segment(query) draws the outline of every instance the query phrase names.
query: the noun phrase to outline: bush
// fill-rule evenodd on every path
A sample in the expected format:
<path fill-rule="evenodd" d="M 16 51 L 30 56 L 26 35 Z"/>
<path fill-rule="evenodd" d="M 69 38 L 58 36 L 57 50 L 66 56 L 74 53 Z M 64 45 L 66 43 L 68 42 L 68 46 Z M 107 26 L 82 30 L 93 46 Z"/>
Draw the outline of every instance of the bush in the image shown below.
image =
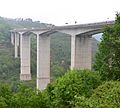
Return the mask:
<path fill-rule="evenodd" d="M 7 108 L 8 105 L 9 107 L 11 100 L 12 92 L 10 88 L 7 84 L 0 84 L 0 108 Z"/>
<path fill-rule="evenodd" d="M 5 98 L 0 96 L 0 108 L 7 108 L 6 99 Z"/>
<path fill-rule="evenodd" d="M 72 70 L 74 71 L 67 72 L 63 77 L 59 78 L 54 82 L 48 86 L 45 92 L 48 94 L 48 100 L 51 107 L 52 108 L 71 108 L 71 102 L 73 103 L 74 99 L 76 96 L 80 96 L 89 97 L 92 95 L 94 89 L 98 87 L 98 86 L 101 82 L 100 77 L 97 73 L 92 72 L 88 70 Z"/>
<path fill-rule="evenodd" d="M 93 95 L 90 97 L 89 102 L 89 108 L 120 108 L 120 82 L 118 81 L 108 81 L 110 82 L 105 82 L 104 84 L 100 86 L 95 90 Z"/>
<path fill-rule="evenodd" d="M 38 108 L 48 108 L 46 104 L 44 95 L 39 91 L 37 91 L 31 88 L 24 85 L 18 84 L 20 85 L 17 85 L 16 89 L 12 90 L 14 91 L 10 90 L 13 88 L 11 88 L 7 85 L 2 85 L 4 84 L 0 85 L 0 108 L 35 108 L 33 107 Z"/>
<path fill-rule="evenodd" d="M 34 108 L 32 107 L 39 108 L 47 108 L 46 105 L 45 100 L 44 102 L 44 98 L 41 92 L 39 91 L 37 91 L 31 88 L 24 85 L 19 85 L 11 98 L 11 106 L 10 104 L 9 108 Z"/>

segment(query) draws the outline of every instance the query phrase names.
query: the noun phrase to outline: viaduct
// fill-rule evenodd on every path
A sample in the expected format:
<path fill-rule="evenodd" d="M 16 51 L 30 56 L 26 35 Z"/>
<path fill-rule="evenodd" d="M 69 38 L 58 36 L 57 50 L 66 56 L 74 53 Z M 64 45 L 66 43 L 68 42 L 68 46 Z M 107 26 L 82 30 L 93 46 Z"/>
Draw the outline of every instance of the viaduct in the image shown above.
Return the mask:
<path fill-rule="evenodd" d="M 75 25 L 59 26 L 52 26 L 45 29 L 36 28 L 26 29 L 27 28 L 21 29 L 15 29 L 10 31 L 11 33 L 11 42 L 15 47 L 15 58 L 19 57 L 18 56 L 18 47 L 20 44 L 20 59 L 21 69 L 20 76 L 20 80 L 31 80 L 30 57 L 30 34 L 32 33 L 36 35 L 37 37 L 37 89 L 41 90 L 45 89 L 47 85 L 50 81 L 50 34 L 52 34 L 56 32 L 60 32 L 68 34 L 71 36 L 71 69 L 91 69 L 91 39 L 93 34 L 101 33 L 104 26 L 109 25 L 113 25 L 114 23 L 114 21 L 105 21 L 107 22 L 103 22 L 84 24 Z"/>

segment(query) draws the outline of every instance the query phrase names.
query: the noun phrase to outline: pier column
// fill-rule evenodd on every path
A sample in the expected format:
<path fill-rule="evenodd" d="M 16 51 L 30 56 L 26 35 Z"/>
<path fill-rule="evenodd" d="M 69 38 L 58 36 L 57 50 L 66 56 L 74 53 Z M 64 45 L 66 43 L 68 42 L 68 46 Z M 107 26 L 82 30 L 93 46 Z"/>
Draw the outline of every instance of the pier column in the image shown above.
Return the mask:
<path fill-rule="evenodd" d="M 14 45 L 14 33 L 11 32 L 11 44 Z"/>
<path fill-rule="evenodd" d="M 92 36 L 76 36 L 76 40 L 75 47 L 76 47 L 75 50 L 75 68 L 80 69 L 91 69 L 92 57 L 91 42 Z"/>
<path fill-rule="evenodd" d="M 18 56 L 18 52 L 19 40 L 19 34 L 17 33 L 15 33 L 15 58 L 19 57 Z M 12 37 L 13 37 L 13 36 L 12 35 Z M 12 41 L 13 41 L 13 40 L 12 39 Z"/>
<path fill-rule="evenodd" d="M 48 84 L 49 82 L 50 84 L 50 36 L 45 35 L 41 35 L 37 34 L 37 89 L 42 90 L 44 90 Z"/>
<path fill-rule="evenodd" d="M 77 36 L 73 35 L 71 37 L 71 69 L 72 71 L 75 67 L 75 43 L 76 37 Z"/>
<path fill-rule="evenodd" d="M 30 71 L 31 73 L 30 66 L 30 36 L 29 35 L 25 35 L 21 34 L 20 37 L 20 54 L 21 60 L 20 58 L 21 62 L 21 67 L 20 80 L 31 80 L 31 75 Z"/>

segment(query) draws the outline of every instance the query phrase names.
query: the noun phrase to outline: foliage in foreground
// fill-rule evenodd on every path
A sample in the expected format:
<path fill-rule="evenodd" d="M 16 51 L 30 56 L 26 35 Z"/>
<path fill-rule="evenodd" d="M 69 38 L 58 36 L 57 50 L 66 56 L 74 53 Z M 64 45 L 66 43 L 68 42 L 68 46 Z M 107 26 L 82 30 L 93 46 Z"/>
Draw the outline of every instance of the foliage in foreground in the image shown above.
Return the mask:
<path fill-rule="evenodd" d="M 100 86 L 95 90 L 93 95 L 90 97 L 90 102 L 91 100 L 92 107 L 97 108 L 119 108 L 120 106 L 120 82 L 116 81 L 108 81 L 110 82 L 105 82 L 104 84 Z"/>
<path fill-rule="evenodd" d="M 50 104 L 50 108 L 71 108 L 71 101 L 73 101 L 76 96 L 80 96 L 89 97 L 92 95 L 94 89 L 98 87 L 101 83 L 100 76 L 96 73 L 92 72 L 88 70 L 74 70 L 72 71 L 71 71 L 67 73 L 62 77 L 56 80 L 56 81 L 49 85 L 45 92 L 47 95 L 48 93 L 48 101 L 49 103 L 47 104 Z"/>
<path fill-rule="evenodd" d="M 41 92 L 39 91 L 33 90 L 33 89 L 29 87 L 25 87 L 24 85 L 18 85 L 18 87 L 14 90 L 13 90 L 7 85 L 0 85 L 0 108 L 47 108 L 45 101 Z"/>
<path fill-rule="evenodd" d="M 120 82 L 118 81 L 107 81 L 109 82 L 104 82 L 104 83 L 94 90 L 94 92 L 90 98 L 81 97 L 77 97 L 74 103 L 75 103 L 73 108 L 119 108 L 120 104 Z"/>
<path fill-rule="evenodd" d="M 10 88 L 8 85 L 0 85 L 0 104 L 1 108 L 34 108 L 32 107 L 39 108 L 71 108 L 71 101 L 75 99 L 73 98 L 76 96 L 81 96 L 90 97 L 92 94 L 94 89 L 98 87 L 97 86 L 101 84 L 100 76 L 95 73 L 92 72 L 87 70 L 75 70 L 67 73 L 62 77 L 59 78 L 54 82 L 49 85 L 46 90 L 41 93 L 41 92 L 35 90 L 30 87 L 26 87 L 20 84 L 19 84 L 15 87 Z"/>
<path fill-rule="evenodd" d="M 41 92 L 36 90 L 31 87 L 26 86 L 19 84 L 17 86 L 13 87 L 11 87 L 5 84 L 0 84 L 0 108 L 119 108 L 120 104 L 120 81 L 114 81 L 104 82 L 102 83 L 99 75 L 96 73 L 86 70 L 75 70 L 67 73 L 62 77 L 57 79 L 57 80 L 49 85 L 45 90 Z"/>

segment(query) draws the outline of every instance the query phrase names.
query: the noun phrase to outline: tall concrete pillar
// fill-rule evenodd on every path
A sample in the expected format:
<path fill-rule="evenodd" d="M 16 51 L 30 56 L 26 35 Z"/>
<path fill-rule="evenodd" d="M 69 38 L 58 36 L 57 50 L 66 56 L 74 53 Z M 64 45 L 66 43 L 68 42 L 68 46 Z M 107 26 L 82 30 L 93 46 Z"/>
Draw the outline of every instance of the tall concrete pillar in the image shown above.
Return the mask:
<path fill-rule="evenodd" d="M 77 36 L 73 35 L 71 37 L 71 69 L 72 71 L 75 67 L 75 43 L 76 37 Z"/>
<path fill-rule="evenodd" d="M 42 90 L 44 90 L 46 87 L 49 82 L 50 84 L 50 36 L 41 35 L 37 34 L 37 89 Z"/>
<path fill-rule="evenodd" d="M 76 40 L 75 45 L 76 49 L 75 47 L 75 68 L 80 69 L 91 69 L 91 65 L 92 61 L 91 58 L 92 58 L 91 43 L 92 36 L 76 36 Z"/>
<path fill-rule="evenodd" d="M 21 62 L 21 67 L 20 80 L 31 80 L 31 75 L 30 71 L 31 73 L 30 66 L 30 36 L 21 34 L 20 37 L 20 54 L 21 60 L 20 58 Z"/>
<path fill-rule="evenodd" d="M 17 33 L 15 33 L 15 58 L 19 57 L 18 56 L 18 52 L 19 40 L 19 34 Z"/>
<path fill-rule="evenodd" d="M 14 45 L 14 34 L 15 33 L 11 32 L 11 44 Z"/>

